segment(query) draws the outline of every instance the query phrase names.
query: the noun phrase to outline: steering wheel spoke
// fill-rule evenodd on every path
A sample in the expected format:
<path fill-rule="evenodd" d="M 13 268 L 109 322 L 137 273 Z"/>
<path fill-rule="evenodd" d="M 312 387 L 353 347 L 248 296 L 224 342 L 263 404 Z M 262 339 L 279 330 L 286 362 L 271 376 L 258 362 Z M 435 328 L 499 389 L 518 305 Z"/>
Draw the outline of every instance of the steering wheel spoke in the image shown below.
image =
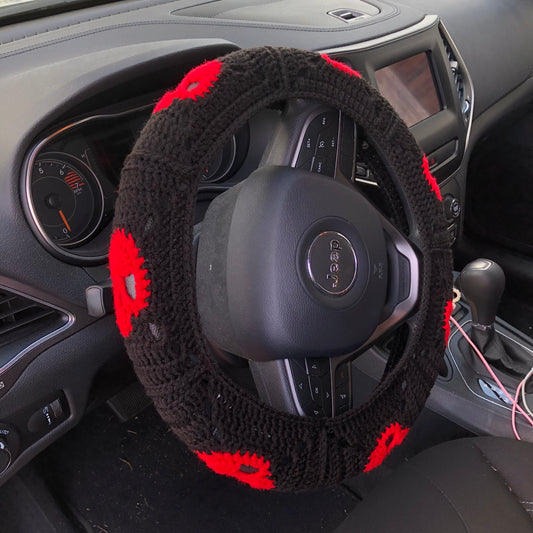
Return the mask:
<path fill-rule="evenodd" d="M 261 399 L 276 409 L 288 413 L 316 418 L 337 416 L 350 409 L 352 404 L 351 356 L 340 356 L 338 357 L 287 359 L 264 362 L 250 361 L 250 367 Z"/>
<path fill-rule="evenodd" d="M 338 110 L 318 103 L 299 99 L 288 101 L 271 142 L 264 155 L 262 161 L 262 166 L 275 165 L 282 165 L 309 171 L 322 176 L 353 183 L 355 179 L 355 170 L 357 135 L 357 128 L 352 119 Z"/>

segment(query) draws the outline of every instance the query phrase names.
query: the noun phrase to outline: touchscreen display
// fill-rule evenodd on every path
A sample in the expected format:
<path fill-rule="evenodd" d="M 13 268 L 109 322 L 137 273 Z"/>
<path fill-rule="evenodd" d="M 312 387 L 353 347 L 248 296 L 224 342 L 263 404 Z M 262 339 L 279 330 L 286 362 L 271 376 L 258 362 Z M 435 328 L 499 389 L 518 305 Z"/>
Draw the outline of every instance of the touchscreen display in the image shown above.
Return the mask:
<path fill-rule="evenodd" d="M 421 53 L 378 70 L 375 74 L 379 90 L 409 127 L 440 111 L 441 107 L 430 66 L 427 54 Z"/>

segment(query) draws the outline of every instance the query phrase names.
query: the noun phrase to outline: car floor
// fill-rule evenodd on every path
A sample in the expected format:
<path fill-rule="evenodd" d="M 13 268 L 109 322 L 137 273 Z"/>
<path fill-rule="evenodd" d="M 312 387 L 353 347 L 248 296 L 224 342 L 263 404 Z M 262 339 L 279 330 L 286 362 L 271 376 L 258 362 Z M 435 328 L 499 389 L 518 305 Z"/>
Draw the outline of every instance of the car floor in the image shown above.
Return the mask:
<path fill-rule="evenodd" d="M 333 531 L 357 503 L 357 496 L 344 486 L 308 493 L 292 494 L 255 491 L 233 480 L 212 473 L 170 432 L 151 406 L 122 424 L 107 406 L 103 405 L 85 417 L 82 423 L 45 451 L 28 467 L 0 490 L 9 497 L 0 506 L 0 514 L 16 523 L 10 524 L 9 533 L 17 531 L 56 531 L 43 526 L 43 511 L 28 513 L 27 500 L 43 500 L 48 521 L 57 523 L 57 531 L 86 531 L 103 533 L 182 532 L 312 532 Z M 43 486 L 49 488 L 64 516 L 49 502 L 51 496 Z M 66 516 L 73 528 L 62 528 Z M 13 506 L 23 506 L 27 509 L 17 512 Z M 20 490 L 14 491 L 11 487 L 17 483 Z M 30 497 L 24 497 L 24 492 L 31 492 Z M 14 492 L 19 496 L 13 504 Z"/>

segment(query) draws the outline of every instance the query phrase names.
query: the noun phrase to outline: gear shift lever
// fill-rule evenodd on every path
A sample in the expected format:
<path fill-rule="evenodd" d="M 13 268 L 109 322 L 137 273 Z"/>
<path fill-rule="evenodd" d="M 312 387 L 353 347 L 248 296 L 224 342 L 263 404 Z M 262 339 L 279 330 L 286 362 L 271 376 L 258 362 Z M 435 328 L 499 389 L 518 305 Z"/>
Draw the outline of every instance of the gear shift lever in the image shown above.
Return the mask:
<path fill-rule="evenodd" d="M 488 259 L 480 258 L 466 265 L 460 275 L 461 292 L 471 308 L 473 320 L 473 324 L 488 327 L 493 327 L 496 316 L 499 303 L 505 287 L 505 274 L 498 264 Z"/>
<path fill-rule="evenodd" d="M 510 375 L 518 376 L 526 374 L 531 366 L 531 359 L 528 353 L 507 348 L 500 337 L 495 331 L 494 327 L 498 306 L 505 287 L 505 274 L 498 264 L 488 259 L 480 258 L 466 265 L 459 276 L 462 295 L 470 306 L 472 314 L 472 324 L 470 334 L 471 338 L 487 359 L 493 366 Z"/>

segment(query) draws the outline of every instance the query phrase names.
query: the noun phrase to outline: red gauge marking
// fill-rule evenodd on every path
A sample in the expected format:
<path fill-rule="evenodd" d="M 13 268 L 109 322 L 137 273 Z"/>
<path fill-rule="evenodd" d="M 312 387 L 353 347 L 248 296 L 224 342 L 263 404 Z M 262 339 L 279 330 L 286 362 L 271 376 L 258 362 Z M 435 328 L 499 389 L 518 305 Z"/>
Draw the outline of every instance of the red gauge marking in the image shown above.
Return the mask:
<path fill-rule="evenodd" d="M 83 182 L 80 176 L 74 172 L 73 171 L 69 171 L 66 175 L 64 179 L 64 180 L 70 188 L 74 190 L 81 187 L 83 184 Z"/>

